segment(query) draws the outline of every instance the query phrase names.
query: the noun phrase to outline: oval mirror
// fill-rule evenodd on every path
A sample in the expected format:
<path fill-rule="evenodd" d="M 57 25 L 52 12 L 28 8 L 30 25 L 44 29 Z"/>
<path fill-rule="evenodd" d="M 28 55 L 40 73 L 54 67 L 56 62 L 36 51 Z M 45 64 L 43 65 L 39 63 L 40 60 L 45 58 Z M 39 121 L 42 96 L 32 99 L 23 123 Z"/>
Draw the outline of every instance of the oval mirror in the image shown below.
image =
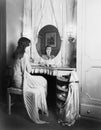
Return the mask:
<path fill-rule="evenodd" d="M 36 44 L 36 48 L 38 52 L 38 53 L 42 58 L 46 60 L 50 59 L 54 59 L 52 58 L 56 57 L 59 52 L 61 45 L 61 41 L 60 36 L 58 30 L 55 26 L 51 25 L 46 25 L 48 26 L 44 26 L 39 32 L 38 37 L 38 43 Z"/>

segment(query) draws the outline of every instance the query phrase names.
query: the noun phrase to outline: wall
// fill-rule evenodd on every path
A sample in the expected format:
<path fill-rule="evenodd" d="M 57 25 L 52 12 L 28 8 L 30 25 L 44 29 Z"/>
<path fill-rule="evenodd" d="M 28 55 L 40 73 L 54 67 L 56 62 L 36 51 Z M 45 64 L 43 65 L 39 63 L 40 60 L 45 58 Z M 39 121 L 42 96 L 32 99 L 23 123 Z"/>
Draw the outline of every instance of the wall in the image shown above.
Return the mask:
<path fill-rule="evenodd" d="M 21 35 L 21 31 L 22 29 L 21 25 L 22 23 L 23 7 L 23 0 L 6 0 L 6 24 L 7 28 L 6 26 L 7 30 L 6 33 L 7 37 L 6 41 L 7 45 L 6 44 L 7 54 L 7 62 L 8 64 L 12 62 L 11 57 L 11 56 L 17 45 L 17 41 Z"/>
<path fill-rule="evenodd" d="M 5 72 L 6 58 L 6 5 L 5 7 L 6 3 L 5 5 L 5 0 L 0 0 L 0 103 L 2 100 L 2 98 L 4 94 L 4 88 L 5 90 L 3 83 L 5 83 L 5 79 L 4 76 Z"/>
<path fill-rule="evenodd" d="M 80 101 L 81 101 L 80 105 L 80 109 L 81 115 L 88 116 L 88 117 L 97 118 L 101 120 L 101 37 L 100 39 L 101 31 L 101 0 L 83 0 L 78 2 L 78 6 L 80 10 L 78 10 L 78 19 L 79 21 L 78 26 L 79 24 L 78 33 L 78 51 L 77 49 L 78 54 L 79 66 L 78 70 L 82 71 L 81 72 L 81 75 L 79 79 L 81 79 L 81 84 L 80 82 L 82 89 L 81 87 Z M 81 49 L 81 53 L 80 55 L 80 51 Z M 80 60 L 81 58 L 81 62 L 80 64 Z M 81 11 L 81 15 L 80 13 Z M 80 66 L 81 64 L 81 68 Z"/>

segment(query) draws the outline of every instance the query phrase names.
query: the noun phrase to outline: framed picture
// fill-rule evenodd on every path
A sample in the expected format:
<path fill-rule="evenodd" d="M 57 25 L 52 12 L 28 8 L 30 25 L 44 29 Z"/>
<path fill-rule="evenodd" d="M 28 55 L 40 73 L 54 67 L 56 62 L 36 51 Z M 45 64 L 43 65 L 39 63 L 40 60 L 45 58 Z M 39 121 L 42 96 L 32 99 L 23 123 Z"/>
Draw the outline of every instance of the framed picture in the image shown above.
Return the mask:
<path fill-rule="evenodd" d="M 56 47 L 56 33 L 54 32 L 50 33 L 46 33 L 45 38 L 45 45 L 47 46 L 48 45 L 52 47 Z"/>

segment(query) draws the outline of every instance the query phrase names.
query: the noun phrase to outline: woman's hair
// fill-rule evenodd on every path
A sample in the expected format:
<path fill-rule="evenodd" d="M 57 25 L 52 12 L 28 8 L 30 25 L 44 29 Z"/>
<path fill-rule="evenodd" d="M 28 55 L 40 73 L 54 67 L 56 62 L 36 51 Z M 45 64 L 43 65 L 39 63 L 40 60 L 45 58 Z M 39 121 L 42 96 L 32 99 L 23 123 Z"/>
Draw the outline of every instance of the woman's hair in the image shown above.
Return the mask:
<path fill-rule="evenodd" d="M 48 45 L 44 47 L 46 48 L 45 49 L 49 48 L 47 47 L 53 48 L 49 45 Z"/>
<path fill-rule="evenodd" d="M 14 59 L 19 58 L 19 59 L 23 57 L 25 50 L 25 48 L 29 46 L 31 41 L 29 41 L 31 40 L 25 37 L 21 37 L 18 41 L 18 45 L 13 55 L 13 57 Z"/>
<path fill-rule="evenodd" d="M 46 55 L 46 51 L 48 47 L 50 47 L 52 51 L 52 47 L 50 45 L 46 45 L 48 46 L 45 46 L 45 53 Z"/>

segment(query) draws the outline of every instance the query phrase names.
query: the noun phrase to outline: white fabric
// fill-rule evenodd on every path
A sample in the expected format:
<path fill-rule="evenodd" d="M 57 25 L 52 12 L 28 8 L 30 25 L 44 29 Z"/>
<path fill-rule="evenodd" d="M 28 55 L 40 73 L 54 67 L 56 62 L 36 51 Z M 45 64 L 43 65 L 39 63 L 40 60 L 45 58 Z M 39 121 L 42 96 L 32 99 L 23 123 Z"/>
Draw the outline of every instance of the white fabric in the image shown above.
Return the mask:
<path fill-rule="evenodd" d="M 32 56 L 36 62 L 38 62 L 40 61 L 40 57 L 36 49 L 36 45 L 38 40 L 38 34 L 41 28 L 47 25 L 51 25 L 55 26 L 58 30 L 61 38 L 61 49 L 58 55 L 55 60 L 52 60 L 53 63 L 54 61 L 57 66 L 62 66 L 62 65 L 66 66 L 67 65 L 68 55 L 67 51 L 68 47 L 68 33 L 72 33 L 70 34 L 76 33 L 76 31 L 74 31 L 76 27 L 76 0 L 24 0 L 24 9 L 23 26 L 23 36 L 29 37 L 31 39 L 32 43 Z"/>
<path fill-rule="evenodd" d="M 13 69 L 13 79 L 15 83 L 15 87 L 20 88 L 22 88 L 22 81 L 23 79 L 21 66 L 22 62 L 22 58 L 21 60 L 19 59 L 18 59 L 14 62 Z"/>
<path fill-rule="evenodd" d="M 47 81 L 44 77 L 40 76 L 36 76 L 32 75 L 29 73 L 27 73 L 31 71 L 31 67 L 29 61 L 29 56 L 26 54 L 23 55 L 25 56 L 20 59 L 17 59 L 16 62 L 15 61 L 13 68 L 14 66 L 14 80 L 17 88 L 22 88 L 23 86 L 23 94 L 25 106 L 29 116 L 34 122 L 39 124 L 46 123 L 45 121 L 41 121 L 39 117 L 39 110 L 40 110 L 47 115 L 48 115 L 47 104 L 46 100 L 47 92 Z"/>
<path fill-rule="evenodd" d="M 41 121 L 39 117 L 39 110 L 43 111 L 41 112 L 44 113 L 48 114 L 46 99 L 47 91 L 47 81 L 41 76 L 32 76 L 27 72 L 25 72 L 24 77 L 23 91 L 24 101 L 29 117 L 36 123 L 40 124 L 42 123 L 46 123 L 45 121 Z"/>
<path fill-rule="evenodd" d="M 66 101 L 65 110 L 66 114 L 65 117 L 66 115 L 65 121 L 65 125 L 67 122 L 67 126 L 68 124 L 69 126 L 74 124 L 76 119 L 79 117 L 79 94 L 78 83 L 71 83 L 69 86 L 69 90 L 68 97 Z"/>
<path fill-rule="evenodd" d="M 69 86 L 69 90 L 67 98 L 65 102 L 65 103 L 62 113 L 60 113 L 61 115 L 61 119 L 60 117 L 59 122 L 62 122 L 64 126 L 65 125 L 66 125 L 70 126 L 74 124 L 76 119 L 78 119 L 80 115 L 79 114 L 79 91 L 78 80 L 77 75 L 75 71 L 74 70 L 71 74 L 70 82 Z"/>

